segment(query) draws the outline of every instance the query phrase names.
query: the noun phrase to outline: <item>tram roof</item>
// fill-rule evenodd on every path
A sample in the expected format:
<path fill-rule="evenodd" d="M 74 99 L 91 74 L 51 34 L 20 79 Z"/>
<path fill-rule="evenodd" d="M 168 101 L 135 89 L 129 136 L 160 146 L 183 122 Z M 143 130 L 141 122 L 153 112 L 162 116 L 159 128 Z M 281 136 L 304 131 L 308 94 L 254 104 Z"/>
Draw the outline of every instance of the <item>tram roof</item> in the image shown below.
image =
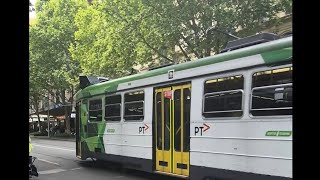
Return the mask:
<path fill-rule="evenodd" d="M 80 98 L 93 96 L 95 95 L 116 92 L 119 84 L 152 77 L 168 73 L 168 71 L 174 69 L 174 72 L 190 69 L 194 68 L 223 62 L 254 55 L 260 54 L 263 59 L 265 64 L 269 64 L 278 63 L 287 60 L 292 57 L 292 36 L 268 42 L 244 48 L 207 57 L 183 63 L 164 67 L 133 75 L 127 76 L 120 78 L 100 83 L 94 84 L 83 89 L 79 91 L 76 95 L 76 99 L 80 99 Z"/>

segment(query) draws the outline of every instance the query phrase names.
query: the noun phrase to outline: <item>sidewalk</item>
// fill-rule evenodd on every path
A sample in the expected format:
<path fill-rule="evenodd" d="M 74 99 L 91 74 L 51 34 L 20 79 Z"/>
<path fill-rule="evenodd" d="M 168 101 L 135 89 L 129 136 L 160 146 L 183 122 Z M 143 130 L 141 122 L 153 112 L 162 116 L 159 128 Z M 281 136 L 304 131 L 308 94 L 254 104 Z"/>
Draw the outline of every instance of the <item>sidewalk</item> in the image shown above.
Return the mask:
<path fill-rule="evenodd" d="M 30 138 L 39 139 L 53 140 L 68 141 L 74 142 L 76 141 L 75 137 L 55 137 L 41 136 L 36 136 L 30 135 Z"/>

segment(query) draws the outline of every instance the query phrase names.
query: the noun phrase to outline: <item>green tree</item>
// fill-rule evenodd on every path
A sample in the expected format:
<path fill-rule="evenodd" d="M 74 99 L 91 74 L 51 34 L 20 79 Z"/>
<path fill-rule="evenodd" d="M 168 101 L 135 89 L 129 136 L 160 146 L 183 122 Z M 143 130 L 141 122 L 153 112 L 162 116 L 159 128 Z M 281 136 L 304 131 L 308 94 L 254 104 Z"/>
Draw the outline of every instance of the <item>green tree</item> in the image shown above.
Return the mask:
<path fill-rule="evenodd" d="M 39 104 L 42 99 L 43 99 L 43 95 L 44 93 L 39 81 L 42 78 L 38 76 L 41 75 L 37 73 L 36 69 L 37 69 L 34 59 L 33 55 L 30 54 L 29 69 L 29 107 L 30 107 L 29 109 L 33 110 L 37 116 L 38 120 L 38 124 L 40 125 L 40 120 L 39 111 L 40 109 Z M 39 127 L 39 131 L 40 133 L 40 129 Z"/>
<path fill-rule="evenodd" d="M 51 95 L 52 99 L 55 103 L 64 105 L 65 109 L 66 127 L 68 132 L 70 132 L 70 112 L 67 111 L 67 105 L 72 103 L 75 87 L 78 82 L 78 76 L 80 69 L 78 62 L 72 60 L 70 52 L 68 50 L 70 44 L 74 42 L 74 34 L 77 29 L 74 23 L 74 17 L 78 10 L 87 6 L 87 2 L 84 0 L 52 0 L 48 1 L 39 1 L 36 3 L 37 15 L 37 23 L 30 27 L 30 32 L 29 37 L 30 41 L 30 61 L 34 61 L 34 69 L 29 69 L 38 75 L 38 81 L 36 83 L 38 87 Z M 71 98 L 67 100 L 66 95 L 67 91 L 71 94 Z"/>
<path fill-rule="evenodd" d="M 127 33 L 130 32 L 134 33 L 133 29 L 129 30 L 128 21 L 124 20 L 119 21 L 117 16 L 112 15 L 114 10 L 112 2 L 106 1 L 100 4 L 95 3 L 86 9 L 78 12 L 75 21 L 76 24 L 79 29 L 75 34 L 76 43 L 70 47 L 73 59 L 78 60 L 80 63 L 84 73 L 94 75 L 104 75 L 113 78 L 132 73 L 132 67 L 136 65 L 151 61 L 152 59 L 152 54 L 151 49 L 146 46 L 146 44 L 142 43 L 138 37 Z M 129 7 L 132 8 L 136 8 L 139 4 Z"/>
<path fill-rule="evenodd" d="M 92 5 L 79 11 L 75 18 L 75 23 L 78 28 L 75 34 L 75 42 L 69 49 L 73 58 L 79 62 L 84 73 L 94 75 L 104 75 L 112 78 L 121 76 L 132 73 L 132 68 L 138 65 L 164 64 L 177 61 L 175 48 L 179 49 L 184 57 L 183 61 L 188 61 L 208 56 L 219 52 L 231 38 L 214 30 L 227 31 L 237 35 L 237 30 L 242 29 L 241 36 L 251 35 L 264 21 L 276 19 L 279 12 L 290 12 L 291 6 L 291 1 L 287 0 L 246 0 L 242 1 L 236 0 L 227 1 L 223 0 L 164 0 L 160 1 L 154 0 L 114 0 L 112 1 L 93 1 Z M 210 27 L 213 31 L 207 31 Z"/>

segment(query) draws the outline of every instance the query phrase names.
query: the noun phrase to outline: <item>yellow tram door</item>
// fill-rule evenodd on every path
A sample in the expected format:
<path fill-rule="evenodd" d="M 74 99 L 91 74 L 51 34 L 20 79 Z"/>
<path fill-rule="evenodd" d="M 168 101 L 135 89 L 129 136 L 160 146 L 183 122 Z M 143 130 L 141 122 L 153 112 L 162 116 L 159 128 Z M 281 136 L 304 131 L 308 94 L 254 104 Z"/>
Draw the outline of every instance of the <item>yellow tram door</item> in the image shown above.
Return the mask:
<path fill-rule="evenodd" d="M 155 145 L 156 153 L 156 171 L 160 172 L 173 174 L 185 176 L 189 176 L 189 168 L 190 162 L 189 158 L 190 136 L 190 113 L 191 91 L 191 84 L 184 84 L 186 85 L 175 86 L 158 89 L 155 90 L 155 97 L 154 101 L 155 111 L 155 123 L 156 141 Z"/>
<path fill-rule="evenodd" d="M 155 92 L 155 104 L 156 138 L 156 170 L 162 172 L 171 173 L 171 163 L 171 146 L 170 142 L 171 136 L 171 112 L 170 108 L 171 104 L 172 103 L 170 98 L 168 98 L 168 93 L 172 92 L 171 91 L 171 87 L 166 88 L 158 89 Z"/>
<path fill-rule="evenodd" d="M 172 87 L 173 91 L 173 102 L 172 106 L 173 110 L 173 129 L 172 127 L 173 133 L 173 173 L 186 176 L 189 176 L 189 171 L 190 161 L 189 157 L 190 143 L 190 118 L 191 88 L 191 84 L 186 84 L 188 85 L 176 86 Z"/>

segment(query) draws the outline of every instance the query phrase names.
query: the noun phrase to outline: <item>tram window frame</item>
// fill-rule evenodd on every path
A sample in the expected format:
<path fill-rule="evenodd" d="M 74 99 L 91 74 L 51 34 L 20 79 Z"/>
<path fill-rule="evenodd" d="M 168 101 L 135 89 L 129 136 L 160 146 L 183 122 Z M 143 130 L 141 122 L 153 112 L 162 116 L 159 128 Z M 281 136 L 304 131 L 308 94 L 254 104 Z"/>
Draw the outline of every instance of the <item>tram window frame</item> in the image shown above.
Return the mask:
<path fill-rule="evenodd" d="M 243 117 L 244 113 L 244 103 L 245 99 L 244 96 L 245 80 L 245 76 L 242 74 L 235 74 L 231 75 L 227 75 L 205 79 L 204 82 L 203 86 L 202 107 L 202 113 L 203 119 L 208 120 L 216 120 L 235 119 L 239 119 Z M 231 110 L 215 111 L 205 112 L 206 104 L 206 97 L 209 96 L 225 94 L 226 93 L 233 93 L 231 94 L 237 93 L 241 93 L 240 97 L 242 101 L 237 105 L 241 105 L 239 110 Z M 206 91 L 206 85 L 208 81 L 214 81 L 218 82 L 224 79 L 228 78 L 232 78 L 233 77 L 240 77 L 239 80 L 241 80 L 242 84 L 239 84 L 240 86 L 236 88 L 233 87 L 229 88 L 225 88 L 223 89 L 221 88 L 217 91 L 215 91 L 205 92 L 210 90 L 208 87 Z M 219 114 L 216 116 L 208 116 L 211 114 Z M 233 113 L 238 113 L 238 115 L 232 115 L 230 114 L 235 114 Z"/>
<path fill-rule="evenodd" d="M 119 122 L 121 121 L 122 107 L 122 98 L 121 94 L 113 94 L 115 95 L 110 95 L 105 97 L 105 103 L 104 107 L 105 109 L 104 116 L 105 114 L 104 119 L 107 122 Z M 118 104 L 119 108 L 119 113 L 118 115 L 120 116 L 107 116 L 107 111 L 108 113 L 107 107 L 113 106 L 117 106 Z M 116 97 L 116 96 L 120 96 L 120 100 L 119 102 L 111 103 L 106 103 L 109 101 L 106 99 L 111 98 L 109 99 Z"/>
<path fill-rule="evenodd" d="M 103 107 L 102 109 L 103 105 L 102 98 L 96 98 L 94 99 L 89 99 L 88 102 L 88 122 L 93 123 L 99 123 L 103 122 L 102 119 L 103 119 L 102 115 L 103 117 Z M 92 102 L 94 101 L 100 101 L 101 103 L 101 109 L 94 110 L 90 110 L 91 101 Z M 100 114 L 100 120 L 96 121 L 98 120 L 91 120 L 90 116 L 91 118 L 90 112 L 92 112 L 93 111 L 101 111 L 99 115 L 99 113 L 97 113 L 97 118 Z"/>
<path fill-rule="evenodd" d="M 292 100 L 292 84 L 293 80 L 292 76 L 293 66 L 291 65 L 289 66 L 278 66 L 271 69 L 263 69 L 256 71 L 254 71 L 251 75 L 251 87 L 250 96 L 249 113 L 250 117 L 254 118 L 265 117 L 263 118 L 274 117 L 288 117 L 293 115 L 292 112 L 293 107 L 292 103 L 291 106 L 287 107 L 271 108 L 258 108 L 254 109 L 253 106 L 253 101 L 254 91 L 259 90 L 270 89 L 272 88 L 285 91 L 285 88 L 291 89 L 291 102 Z M 275 83 L 271 81 L 272 84 L 265 84 L 261 86 L 253 86 L 258 83 L 254 82 L 254 75 L 256 74 L 270 71 L 270 75 L 274 70 L 288 69 L 288 67 L 290 72 L 291 70 L 291 80 L 292 81 L 275 84 Z M 273 113 L 271 112 L 275 112 L 278 110 L 287 110 L 291 111 L 291 114 L 279 114 Z M 253 114 L 253 111 L 260 112 L 264 111 L 267 114 Z M 282 96 L 284 96 L 284 92 L 282 92 Z M 276 95 L 275 94 L 274 92 L 274 98 Z"/>
<path fill-rule="evenodd" d="M 123 117 L 124 121 L 144 121 L 145 113 L 145 91 L 143 90 L 137 90 L 133 91 L 124 93 L 123 113 Z M 142 109 L 143 107 L 142 114 L 143 115 L 126 115 L 126 110 L 127 104 L 133 104 L 135 103 L 142 103 Z M 143 98 L 142 100 L 126 101 L 127 98 L 126 97 L 127 94 L 135 93 L 139 93 L 137 92 L 143 92 L 136 95 L 143 94 Z M 139 117 L 139 119 L 137 118 L 133 118 L 136 117 L 134 116 Z"/>

